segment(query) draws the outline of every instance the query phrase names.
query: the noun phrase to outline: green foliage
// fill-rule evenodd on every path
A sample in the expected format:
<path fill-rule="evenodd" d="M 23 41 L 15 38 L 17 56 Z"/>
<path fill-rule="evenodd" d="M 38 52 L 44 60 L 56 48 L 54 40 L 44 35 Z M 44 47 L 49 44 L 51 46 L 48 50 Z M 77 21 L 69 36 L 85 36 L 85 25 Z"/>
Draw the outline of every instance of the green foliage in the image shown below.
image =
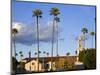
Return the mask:
<path fill-rule="evenodd" d="M 13 34 L 17 34 L 18 32 L 19 31 L 15 28 L 13 28 L 12 31 Z"/>
<path fill-rule="evenodd" d="M 79 61 L 83 62 L 84 60 L 84 56 L 85 58 L 86 51 L 84 50 L 85 51 L 81 51 L 79 54 Z"/>
<path fill-rule="evenodd" d="M 79 56 L 79 60 L 84 63 L 84 66 L 88 69 L 95 69 L 96 67 L 96 50 L 94 49 L 87 49 L 87 50 L 80 52 Z"/>
<path fill-rule="evenodd" d="M 17 67 L 16 73 L 19 74 L 27 72 L 25 69 L 25 63 L 23 62 L 19 62 L 18 66 Z"/>
<path fill-rule="evenodd" d="M 66 55 L 69 56 L 70 54 L 71 53 L 67 52 Z"/>
<path fill-rule="evenodd" d="M 86 28 L 82 28 L 82 30 L 80 30 L 84 33 L 82 34 L 88 33 L 88 29 Z"/>
<path fill-rule="evenodd" d="M 42 14 L 42 11 L 40 9 L 37 9 L 33 10 L 33 16 L 40 17 L 41 19 L 42 15 L 41 17 Z"/>
<path fill-rule="evenodd" d="M 93 49 L 89 50 L 88 49 L 84 58 L 84 65 L 89 69 L 95 69 L 96 67 L 96 51 Z"/>
<path fill-rule="evenodd" d="M 22 70 L 23 69 L 25 68 L 25 63 L 23 62 L 19 62 L 19 66 Z"/>
<path fill-rule="evenodd" d="M 94 32 L 90 32 L 90 35 L 93 36 L 96 34 Z"/>
<path fill-rule="evenodd" d="M 12 58 L 12 70 L 15 71 L 16 71 L 17 65 L 18 65 L 18 61 L 13 57 Z"/>
<path fill-rule="evenodd" d="M 51 8 L 50 13 L 50 15 L 58 16 L 56 15 L 60 14 L 59 9 L 57 8 Z"/>

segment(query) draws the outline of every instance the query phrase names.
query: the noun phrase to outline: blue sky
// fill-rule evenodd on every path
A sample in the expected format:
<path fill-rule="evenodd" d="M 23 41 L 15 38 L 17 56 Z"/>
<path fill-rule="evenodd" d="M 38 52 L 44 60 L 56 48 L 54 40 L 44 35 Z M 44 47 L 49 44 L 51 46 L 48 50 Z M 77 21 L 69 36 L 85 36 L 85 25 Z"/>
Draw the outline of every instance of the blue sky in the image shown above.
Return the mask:
<path fill-rule="evenodd" d="M 16 40 L 16 46 L 17 54 L 19 51 L 23 51 L 24 57 L 27 57 L 30 50 L 32 51 L 32 55 L 34 58 L 34 53 L 37 52 L 37 44 L 31 41 L 34 40 L 30 37 L 35 36 L 36 36 L 35 28 L 35 24 L 34 17 L 32 17 L 32 11 L 37 8 L 42 10 L 43 14 L 41 15 L 43 16 L 41 20 L 40 18 L 40 22 L 39 25 L 41 30 L 42 30 L 41 34 L 40 45 L 40 51 L 42 52 L 41 56 L 43 53 L 43 51 L 49 52 L 50 55 L 51 49 L 51 43 L 50 39 L 51 35 L 50 32 L 50 28 L 52 25 L 52 17 L 48 14 L 50 14 L 50 9 L 53 7 L 57 7 L 60 11 L 59 18 L 60 16 L 60 21 L 58 25 L 59 27 L 59 50 L 59 55 L 64 55 L 68 52 L 70 52 L 71 55 L 75 55 L 75 51 L 77 47 L 77 43 L 75 39 L 81 31 L 82 28 L 85 27 L 87 28 L 89 33 L 88 34 L 92 31 L 95 31 L 95 19 L 94 21 L 95 15 L 95 6 L 83 6 L 79 5 L 61 4 L 51 4 L 45 3 L 27 2 L 19 2 L 13 1 L 12 4 L 12 28 L 16 23 L 16 25 L 19 24 L 20 26 L 20 30 L 18 34 L 18 37 L 16 34 L 17 39 Z M 89 35 L 88 40 L 86 40 L 86 47 L 89 48 L 91 47 L 91 38 Z M 56 49 L 54 49 L 54 54 L 55 56 Z M 32 32 L 34 32 L 34 35 L 32 35 Z M 60 40 L 60 39 L 64 39 L 62 40 Z M 49 35 L 44 35 L 47 34 Z M 13 52 L 13 47 L 12 50 Z M 22 28 L 24 29 L 21 29 Z M 35 41 L 35 38 L 34 39 Z M 95 40 L 94 41 L 95 43 Z"/>

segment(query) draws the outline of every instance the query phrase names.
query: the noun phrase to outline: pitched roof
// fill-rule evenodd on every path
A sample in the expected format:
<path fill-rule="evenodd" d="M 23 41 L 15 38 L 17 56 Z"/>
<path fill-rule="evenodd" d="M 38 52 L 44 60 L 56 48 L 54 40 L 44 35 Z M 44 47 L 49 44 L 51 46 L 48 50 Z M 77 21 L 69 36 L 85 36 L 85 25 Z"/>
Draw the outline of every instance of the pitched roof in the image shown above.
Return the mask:
<path fill-rule="evenodd" d="M 51 57 L 39 57 L 39 61 L 41 64 L 44 60 L 44 63 L 46 63 L 50 61 L 51 61 Z M 59 57 L 55 56 L 53 58 L 52 56 L 52 61 L 54 61 L 58 59 L 58 58 L 62 59 L 63 58 L 72 58 L 77 56 L 57 56 Z M 31 62 L 29 61 L 36 60 L 38 58 L 36 57 L 32 57 L 31 59 L 27 58 L 26 58 L 22 60 L 26 60 L 26 63 Z"/>

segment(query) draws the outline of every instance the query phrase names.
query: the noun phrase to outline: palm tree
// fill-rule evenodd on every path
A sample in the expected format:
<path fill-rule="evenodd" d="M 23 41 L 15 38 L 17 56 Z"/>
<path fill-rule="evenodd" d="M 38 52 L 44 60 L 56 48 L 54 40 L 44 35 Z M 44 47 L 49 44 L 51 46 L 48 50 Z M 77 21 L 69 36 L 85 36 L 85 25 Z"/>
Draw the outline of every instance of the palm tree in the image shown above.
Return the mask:
<path fill-rule="evenodd" d="M 29 51 L 28 55 L 29 53 L 29 59 L 31 59 L 31 51 Z"/>
<path fill-rule="evenodd" d="M 43 60 L 43 70 L 44 68 L 44 63 L 45 65 L 44 60 L 46 52 L 44 50 L 43 52 L 43 57 L 44 55 Z"/>
<path fill-rule="evenodd" d="M 85 46 L 86 34 L 88 33 L 88 29 L 86 28 L 82 28 L 81 32 L 83 33 L 84 37 L 84 48 L 85 50 Z"/>
<path fill-rule="evenodd" d="M 70 54 L 71 53 L 67 52 L 66 55 L 69 56 Z"/>
<path fill-rule="evenodd" d="M 44 51 L 43 53 L 45 57 L 46 52 Z"/>
<path fill-rule="evenodd" d="M 40 9 L 36 9 L 34 10 L 33 11 L 33 17 L 36 17 L 37 27 L 37 48 L 38 48 L 37 52 L 38 54 L 37 58 L 38 68 L 38 72 L 39 70 L 39 26 L 38 21 L 39 23 L 39 18 L 43 17 L 40 15 L 42 15 L 42 11 Z"/>
<path fill-rule="evenodd" d="M 57 28 L 56 35 L 56 51 L 57 57 L 59 55 L 58 52 L 58 22 L 60 22 L 60 18 L 59 17 L 55 17 L 56 25 L 56 30 Z"/>
<path fill-rule="evenodd" d="M 18 56 L 18 54 L 16 52 L 16 56 Z"/>
<path fill-rule="evenodd" d="M 31 51 L 29 51 L 29 61 L 31 61 L 31 55 Z M 30 72 L 31 70 L 31 62 L 30 63 Z"/>
<path fill-rule="evenodd" d="M 21 61 L 23 56 L 23 52 L 21 51 L 19 52 L 20 56 L 20 61 Z"/>
<path fill-rule="evenodd" d="M 91 45 L 93 48 L 93 40 L 95 33 L 94 32 L 90 32 L 90 34 L 92 38 L 92 45 Z"/>
<path fill-rule="evenodd" d="M 39 51 L 39 56 L 41 53 L 41 51 Z"/>
<path fill-rule="evenodd" d="M 75 52 L 76 56 L 77 54 L 77 49 Z"/>
<path fill-rule="evenodd" d="M 18 31 L 15 27 L 14 29 L 13 27 L 12 32 L 14 38 L 13 39 L 14 48 L 15 60 L 16 58 L 16 47 L 15 43 L 16 35 L 18 32 Z"/>
<path fill-rule="evenodd" d="M 47 52 L 46 54 L 48 58 L 49 54 L 49 53 Z"/>
<path fill-rule="evenodd" d="M 37 54 L 37 52 L 35 52 L 35 57 Z"/>
<path fill-rule="evenodd" d="M 53 23 L 52 36 L 52 44 L 51 57 L 51 69 L 52 71 L 52 67 L 53 55 L 53 50 L 54 38 L 54 31 L 55 27 L 54 29 L 55 23 L 55 18 L 59 13 L 60 15 L 59 9 L 57 8 L 51 8 L 50 13 L 51 16 L 52 14 L 53 18 Z"/>
<path fill-rule="evenodd" d="M 16 57 L 16 61 L 17 59 L 18 53 L 16 53 L 15 55 Z"/>

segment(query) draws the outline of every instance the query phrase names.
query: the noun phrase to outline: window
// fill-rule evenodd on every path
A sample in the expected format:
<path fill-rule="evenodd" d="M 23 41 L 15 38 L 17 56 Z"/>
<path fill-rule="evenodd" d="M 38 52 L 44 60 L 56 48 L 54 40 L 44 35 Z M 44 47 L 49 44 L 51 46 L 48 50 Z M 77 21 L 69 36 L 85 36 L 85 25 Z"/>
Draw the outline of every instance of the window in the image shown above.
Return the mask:
<path fill-rule="evenodd" d="M 34 65 L 34 62 L 32 62 L 32 65 Z"/>

